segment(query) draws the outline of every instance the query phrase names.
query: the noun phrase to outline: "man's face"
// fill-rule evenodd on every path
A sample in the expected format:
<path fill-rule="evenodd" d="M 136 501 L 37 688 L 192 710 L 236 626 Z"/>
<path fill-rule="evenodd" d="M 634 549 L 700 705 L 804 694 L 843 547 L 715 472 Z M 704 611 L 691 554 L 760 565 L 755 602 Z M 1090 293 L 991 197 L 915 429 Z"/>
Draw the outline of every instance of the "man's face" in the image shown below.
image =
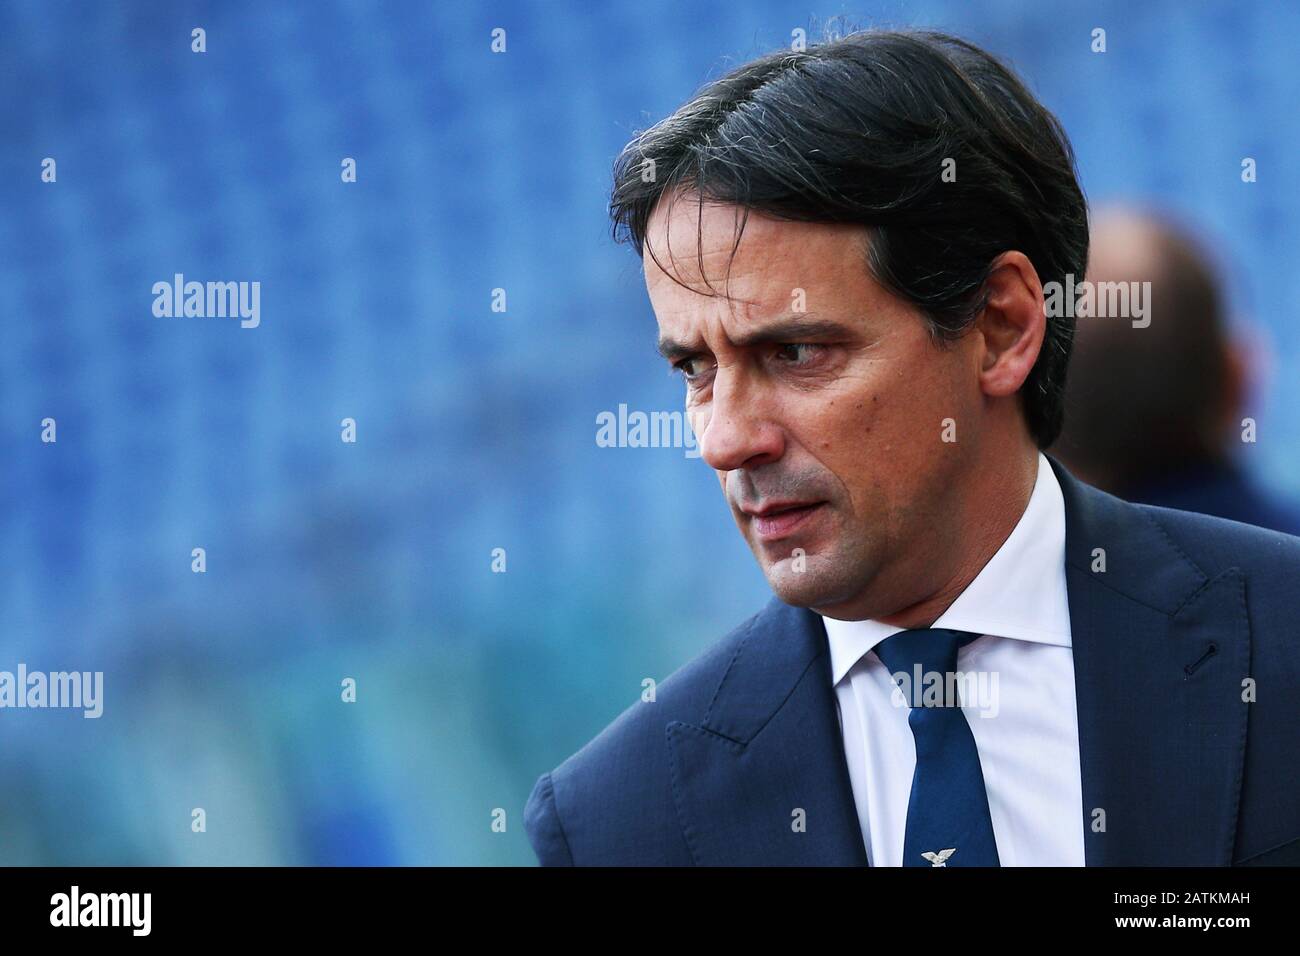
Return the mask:
<path fill-rule="evenodd" d="M 731 257 L 741 211 L 735 206 L 704 204 L 688 193 L 673 202 L 661 202 L 650 219 L 647 243 L 676 280 L 645 255 L 646 286 L 659 324 L 661 350 L 686 378 L 686 405 L 704 459 L 715 469 L 735 519 L 775 593 L 788 603 L 846 619 L 887 616 L 942 587 L 952 568 L 944 559 L 960 527 L 959 484 L 979 439 L 978 354 L 962 340 L 947 349 L 935 344 L 920 313 L 869 277 L 865 228 L 779 221 L 751 211 L 739 246 Z M 946 419 L 951 419 L 955 440 L 943 441 Z"/>

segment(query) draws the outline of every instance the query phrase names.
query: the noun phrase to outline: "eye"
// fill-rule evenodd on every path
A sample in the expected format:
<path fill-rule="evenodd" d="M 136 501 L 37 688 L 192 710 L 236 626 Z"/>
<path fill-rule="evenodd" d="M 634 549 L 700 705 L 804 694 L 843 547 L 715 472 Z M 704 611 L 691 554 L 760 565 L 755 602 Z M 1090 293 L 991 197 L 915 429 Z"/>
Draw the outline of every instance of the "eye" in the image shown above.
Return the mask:
<path fill-rule="evenodd" d="M 823 345 L 809 343 L 787 343 L 776 346 L 776 356 L 783 364 L 805 365 L 819 357 Z"/>
<path fill-rule="evenodd" d="M 695 379 L 708 369 L 702 364 L 704 360 L 701 356 L 692 356 L 681 360 L 672 366 L 673 371 L 679 373 L 689 382 Z"/>

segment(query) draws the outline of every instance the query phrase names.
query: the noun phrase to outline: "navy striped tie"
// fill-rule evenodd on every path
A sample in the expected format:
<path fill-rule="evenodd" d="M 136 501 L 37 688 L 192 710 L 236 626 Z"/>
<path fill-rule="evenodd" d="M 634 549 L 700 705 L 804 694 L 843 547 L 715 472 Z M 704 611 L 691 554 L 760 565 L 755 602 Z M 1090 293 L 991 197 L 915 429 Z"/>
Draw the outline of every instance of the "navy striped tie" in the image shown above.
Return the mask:
<path fill-rule="evenodd" d="M 957 700 L 947 692 L 953 685 L 946 676 L 955 672 L 958 649 L 981 635 L 944 629 L 912 629 L 893 634 L 874 648 L 911 706 L 908 722 L 913 734 L 917 760 L 909 799 L 903 861 L 904 866 L 999 866 L 984 780 L 974 737 Z"/>

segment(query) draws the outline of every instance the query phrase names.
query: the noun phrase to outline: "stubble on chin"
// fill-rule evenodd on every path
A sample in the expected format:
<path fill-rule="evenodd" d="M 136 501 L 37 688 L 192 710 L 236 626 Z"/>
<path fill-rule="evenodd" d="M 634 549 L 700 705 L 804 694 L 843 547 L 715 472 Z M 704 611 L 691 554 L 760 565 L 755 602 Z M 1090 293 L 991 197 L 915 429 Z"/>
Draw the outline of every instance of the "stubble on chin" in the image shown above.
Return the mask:
<path fill-rule="evenodd" d="M 833 549 L 803 555 L 803 570 L 797 570 L 797 560 L 793 555 L 769 562 L 758 559 L 770 587 L 779 599 L 792 606 L 815 609 L 832 608 L 859 601 L 863 591 L 870 583 L 870 568 L 862 555 L 846 556 Z"/>

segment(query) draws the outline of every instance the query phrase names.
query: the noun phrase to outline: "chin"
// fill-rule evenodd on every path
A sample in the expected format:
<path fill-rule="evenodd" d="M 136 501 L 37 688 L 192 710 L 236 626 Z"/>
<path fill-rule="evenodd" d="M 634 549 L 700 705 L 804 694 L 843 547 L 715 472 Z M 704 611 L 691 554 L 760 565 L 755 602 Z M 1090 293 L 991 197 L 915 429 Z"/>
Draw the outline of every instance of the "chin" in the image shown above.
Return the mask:
<path fill-rule="evenodd" d="M 834 600 L 837 595 L 837 588 L 811 567 L 802 572 L 796 572 L 791 569 L 789 560 L 784 560 L 776 565 L 765 570 L 765 575 L 772 590 L 780 600 L 794 607 L 815 607 Z"/>
<path fill-rule="evenodd" d="M 762 568 L 772 590 L 779 599 L 792 606 L 819 609 L 841 607 L 854 602 L 870 584 L 872 574 L 857 561 L 850 567 L 843 558 L 823 554 L 809 556 L 804 571 L 794 571 L 790 559 L 784 559 Z"/>

